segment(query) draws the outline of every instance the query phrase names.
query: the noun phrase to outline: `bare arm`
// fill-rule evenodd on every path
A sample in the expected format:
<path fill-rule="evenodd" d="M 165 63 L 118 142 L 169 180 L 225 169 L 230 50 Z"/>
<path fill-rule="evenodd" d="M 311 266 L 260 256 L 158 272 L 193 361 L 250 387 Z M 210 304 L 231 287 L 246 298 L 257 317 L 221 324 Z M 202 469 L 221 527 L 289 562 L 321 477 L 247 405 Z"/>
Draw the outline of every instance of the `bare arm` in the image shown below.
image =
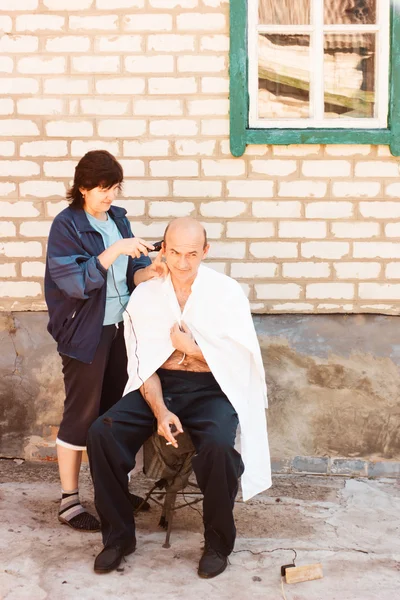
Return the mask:
<path fill-rule="evenodd" d="M 110 246 L 99 255 L 98 259 L 103 267 L 107 270 L 121 254 L 128 255 L 138 258 L 143 254 L 147 255 L 149 250 L 153 249 L 153 246 L 140 238 L 124 238 L 119 240 Z"/>
<path fill-rule="evenodd" d="M 178 447 L 177 441 L 171 431 L 170 425 L 175 425 L 175 426 L 179 434 L 183 432 L 181 423 L 179 419 L 175 414 L 168 410 L 164 402 L 160 379 L 155 372 L 150 378 L 148 378 L 140 388 L 140 392 L 152 411 L 157 421 L 158 427 L 157 432 L 175 447 Z"/>

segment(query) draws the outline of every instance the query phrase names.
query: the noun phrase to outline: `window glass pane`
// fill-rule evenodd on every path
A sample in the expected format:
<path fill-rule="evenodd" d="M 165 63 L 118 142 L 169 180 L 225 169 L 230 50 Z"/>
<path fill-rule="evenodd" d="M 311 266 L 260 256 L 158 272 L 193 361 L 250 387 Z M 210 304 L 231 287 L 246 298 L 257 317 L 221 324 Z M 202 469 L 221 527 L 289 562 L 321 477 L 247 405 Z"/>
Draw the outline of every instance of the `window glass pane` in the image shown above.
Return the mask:
<path fill-rule="evenodd" d="M 324 109 L 326 118 L 372 118 L 375 114 L 375 34 L 330 34 L 325 36 L 324 71 Z"/>
<path fill-rule="evenodd" d="M 360 25 L 365 24 L 376 24 L 376 0 L 324 0 L 324 18 L 325 24 L 356 24 Z"/>
<path fill-rule="evenodd" d="M 310 59 L 309 52 L 309 43 L 310 39 L 308 35 L 259 34 L 258 38 L 259 42 L 258 47 L 258 112 L 259 118 L 273 118 L 277 119 L 292 118 L 309 118 Z"/>
<path fill-rule="evenodd" d="M 262 24 L 274 25 L 278 24 L 285 25 L 306 25 L 310 24 L 310 0 L 259 0 L 259 23 Z"/>

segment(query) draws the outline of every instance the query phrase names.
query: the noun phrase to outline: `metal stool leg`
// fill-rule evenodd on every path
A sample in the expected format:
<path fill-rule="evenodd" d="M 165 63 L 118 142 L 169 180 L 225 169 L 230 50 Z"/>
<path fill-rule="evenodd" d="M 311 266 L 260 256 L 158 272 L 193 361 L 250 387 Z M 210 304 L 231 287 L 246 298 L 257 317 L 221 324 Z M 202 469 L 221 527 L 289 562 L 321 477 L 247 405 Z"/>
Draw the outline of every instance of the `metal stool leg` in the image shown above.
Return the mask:
<path fill-rule="evenodd" d="M 170 548 L 170 537 L 171 535 L 173 518 L 177 493 L 166 493 L 164 504 L 165 516 L 167 523 L 167 530 L 165 542 L 163 545 L 164 548 Z"/>

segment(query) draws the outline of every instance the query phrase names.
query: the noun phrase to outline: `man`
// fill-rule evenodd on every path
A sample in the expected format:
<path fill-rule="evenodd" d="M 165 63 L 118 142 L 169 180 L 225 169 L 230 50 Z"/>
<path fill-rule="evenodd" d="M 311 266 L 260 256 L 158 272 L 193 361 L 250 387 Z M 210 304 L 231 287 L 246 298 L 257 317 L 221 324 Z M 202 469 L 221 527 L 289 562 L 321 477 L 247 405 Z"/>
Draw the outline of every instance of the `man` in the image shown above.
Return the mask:
<path fill-rule="evenodd" d="M 158 433 L 176 448 L 184 427 L 189 433 L 196 451 L 192 464 L 199 485 L 204 495 L 203 510 L 205 545 L 198 569 L 199 577 L 210 578 L 223 572 L 227 564 L 227 557 L 233 549 L 236 532 L 233 515 L 233 507 L 238 488 L 238 480 L 245 466 L 242 482 L 243 498 L 247 499 L 271 486 L 269 454 L 265 416 L 266 396 L 265 376 L 259 347 L 247 299 L 237 281 L 201 265 L 209 250 L 204 227 L 193 218 L 180 218 L 171 222 L 166 231 L 162 250 L 170 275 L 140 284 L 132 294 L 125 316 L 125 337 L 127 346 L 129 378 L 124 397 L 107 413 L 97 420 L 89 432 L 88 449 L 95 490 L 96 507 L 101 520 L 104 548 L 96 558 L 94 568 L 96 572 L 107 572 L 117 568 L 123 556 L 135 551 L 135 528 L 128 493 L 127 473 L 133 468 L 138 450 L 153 433 L 156 420 Z M 237 425 L 241 425 L 241 456 L 234 448 Z"/>

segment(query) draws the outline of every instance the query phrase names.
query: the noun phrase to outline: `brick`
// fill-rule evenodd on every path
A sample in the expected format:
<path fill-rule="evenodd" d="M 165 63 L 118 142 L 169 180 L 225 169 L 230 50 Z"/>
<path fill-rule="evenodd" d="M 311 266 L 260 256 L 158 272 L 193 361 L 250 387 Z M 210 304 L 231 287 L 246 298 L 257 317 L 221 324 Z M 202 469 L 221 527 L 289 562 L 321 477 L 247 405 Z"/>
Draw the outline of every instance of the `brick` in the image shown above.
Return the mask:
<path fill-rule="evenodd" d="M 17 113 L 24 115 L 48 115 L 61 114 L 63 111 L 63 101 L 59 99 L 31 98 L 27 98 L 25 99 L 21 99 L 17 101 Z"/>
<path fill-rule="evenodd" d="M 391 184 L 386 186 L 385 189 L 385 194 L 390 197 L 392 197 L 399 198 L 400 194 L 400 184 L 398 183 L 393 183 Z"/>
<path fill-rule="evenodd" d="M 133 78 L 129 77 L 127 78 L 110 78 L 98 80 L 96 83 L 96 90 L 98 94 L 115 95 L 135 95 L 143 93 L 145 89 L 145 80 L 140 78 Z"/>
<path fill-rule="evenodd" d="M 4 56 L 0 57 L 0 73 L 12 73 L 14 69 L 14 62 L 12 58 L 10 57 Z"/>
<path fill-rule="evenodd" d="M 3 95 L 11 95 L 36 94 L 39 89 L 39 83 L 36 79 L 30 78 L 0 78 L 0 84 Z"/>
<path fill-rule="evenodd" d="M 204 72 L 208 73 L 215 72 L 223 72 L 226 68 L 226 61 L 225 56 L 192 55 L 185 56 L 179 56 L 177 61 L 178 67 L 178 71 L 183 72 Z"/>
<path fill-rule="evenodd" d="M 69 29 L 77 31 L 77 30 L 90 31 L 99 31 L 116 30 L 118 26 L 118 15 L 98 15 L 94 16 L 69 16 Z"/>
<path fill-rule="evenodd" d="M 177 26 L 178 30 L 197 31 L 220 31 L 226 29 L 226 20 L 225 15 L 218 13 L 195 13 L 192 12 L 188 13 L 183 13 L 177 16 Z"/>
<path fill-rule="evenodd" d="M 44 81 L 44 94 L 71 95 L 85 95 L 89 93 L 89 82 L 84 79 L 77 79 L 69 78 L 63 79 L 56 78 L 58 79 L 48 79 Z"/>
<path fill-rule="evenodd" d="M 119 56 L 81 56 L 72 58 L 72 66 L 73 70 L 79 73 L 114 73 L 119 72 L 120 60 Z"/>
<path fill-rule="evenodd" d="M 48 237 L 51 225 L 51 221 L 39 221 L 35 220 L 30 222 L 25 222 L 20 225 L 19 233 L 23 236 L 32 238 L 43 237 Z"/>
<path fill-rule="evenodd" d="M 354 284 L 348 283 L 335 283 L 326 282 L 322 283 L 318 283 L 308 284 L 306 287 L 306 299 L 323 299 L 327 298 L 338 299 L 352 299 L 354 296 Z"/>
<path fill-rule="evenodd" d="M 76 157 L 81 157 L 89 151 L 94 150 L 104 149 L 108 151 L 115 156 L 119 156 L 119 146 L 118 142 L 114 142 L 101 140 L 91 140 L 87 141 L 77 140 L 73 140 L 71 143 L 71 156 Z"/>
<path fill-rule="evenodd" d="M 228 115 L 229 111 L 229 99 L 218 99 L 212 100 L 206 99 L 208 100 L 198 100 L 188 101 L 188 111 L 189 115 Z"/>
<path fill-rule="evenodd" d="M 364 155 L 368 155 L 371 151 L 371 146 L 366 144 L 367 145 L 347 144 L 349 145 L 344 144 L 342 145 L 326 145 L 325 150 L 326 154 L 332 156 L 347 156 Z"/>
<path fill-rule="evenodd" d="M 14 110 L 14 101 L 11 99 L 7 98 L 1 99 L 0 97 L 0 115 L 9 115 L 13 114 Z"/>
<path fill-rule="evenodd" d="M 239 263 L 231 263 L 231 276 L 235 278 L 247 278 L 251 279 L 256 278 L 272 278 L 276 276 L 278 268 L 278 265 L 274 263 L 241 262 Z"/>
<path fill-rule="evenodd" d="M 211 119 L 207 120 L 201 120 L 201 133 L 204 135 L 210 135 L 214 137 L 216 136 L 229 135 L 229 119 Z"/>
<path fill-rule="evenodd" d="M 354 242 L 353 247 L 353 254 L 354 258 L 378 258 L 395 259 L 400 258 L 400 245 L 396 242 L 375 242 Z"/>
<path fill-rule="evenodd" d="M 239 216 L 246 212 L 247 206 L 246 202 L 238 201 L 230 201 L 222 200 L 224 201 L 219 201 L 204 203 L 201 204 L 200 209 L 201 214 L 206 217 L 222 217 L 226 219 Z"/>
<path fill-rule="evenodd" d="M 142 156 L 146 157 L 165 156 L 169 155 L 170 142 L 167 140 L 156 140 L 152 141 L 145 141 L 141 142 L 137 141 L 123 141 L 123 152 L 124 156 Z"/>
<path fill-rule="evenodd" d="M 168 224 L 168 221 L 155 221 L 148 223 L 142 223 L 137 221 L 132 224 L 133 231 L 135 236 L 150 240 L 162 239 L 166 228 Z"/>
<path fill-rule="evenodd" d="M 0 277 L 5 278 L 12 277 L 16 277 L 16 265 L 13 263 L 4 263 L 0 264 Z"/>
<path fill-rule="evenodd" d="M 240 238 L 244 239 L 253 238 L 264 238 L 273 237 L 275 234 L 275 228 L 273 223 L 269 222 L 233 221 L 235 222 L 228 222 L 226 237 L 229 238 Z"/>
<path fill-rule="evenodd" d="M 320 152 L 320 145 L 308 144 L 296 145 L 294 144 L 289 146 L 281 145 L 272 146 L 273 154 L 276 156 L 298 156 L 300 157 L 312 155 L 318 155 Z"/>
<path fill-rule="evenodd" d="M 9 182 L 4 182 L 0 181 L 0 197 L 4 197 L 9 195 L 16 191 L 16 187 L 15 183 Z"/>
<path fill-rule="evenodd" d="M 30 14 L 26 15 L 21 15 L 16 17 L 16 32 L 27 31 L 60 31 L 64 28 L 65 19 L 63 16 L 36 14 Z"/>
<path fill-rule="evenodd" d="M 44 5 L 50 10 L 59 11 L 65 10 L 70 11 L 85 10 L 91 8 L 94 0 L 43 0 Z M 113 3 L 114 4 L 116 0 L 114 0 Z"/>
<path fill-rule="evenodd" d="M 180 136 L 197 135 L 198 126 L 195 120 L 175 120 L 169 119 L 167 120 L 154 120 L 150 122 L 150 134 L 156 136 L 171 136 L 175 137 Z"/>
<path fill-rule="evenodd" d="M 142 52 L 142 37 L 138 35 L 124 35 L 118 36 L 112 35 L 114 36 L 99 36 L 95 38 L 95 52 L 116 52 L 125 53 Z"/>
<path fill-rule="evenodd" d="M 125 177 L 136 177 L 141 176 L 141 177 L 145 175 L 145 166 L 143 161 L 139 160 L 121 160 L 119 161 L 123 169 Z"/>
<path fill-rule="evenodd" d="M 338 263 L 334 263 L 334 267 L 337 279 L 374 279 L 380 276 L 381 266 L 379 263 L 367 262 L 342 262 Z"/>
<path fill-rule="evenodd" d="M 8 160 L 0 161 L 0 176 L 5 177 L 27 177 L 40 174 L 40 168 L 38 164 L 34 162 L 30 161 L 22 160 L 18 160 L 12 161 Z"/>
<path fill-rule="evenodd" d="M 67 160 L 63 161 L 58 161 L 44 162 L 43 167 L 44 173 L 46 177 L 67 178 L 69 177 L 72 178 L 75 170 L 76 161 L 70 161 Z"/>
<path fill-rule="evenodd" d="M 34 242 L 23 242 L 20 241 L 16 242 L 12 242 L 0 243 L 0 254 L 9 257 L 29 257 L 27 256 L 37 257 L 42 256 L 42 246 L 40 242 L 32 241 Z"/>
<path fill-rule="evenodd" d="M 398 177 L 400 172 L 398 163 L 381 161 L 358 161 L 355 166 L 355 177 Z"/>
<path fill-rule="evenodd" d="M 398 301 L 399 296 L 400 292 L 400 284 L 386 283 L 359 283 L 359 297 L 362 299 L 385 300 L 393 300 Z"/>
<path fill-rule="evenodd" d="M 297 168 L 296 161 L 292 160 L 283 160 L 275 159 L 273 160 L 254 160 L 250 162 L 253 173 L 265 174 L 271 176 L 286 176 L 291 174 L 295 172 Z"/>
<path fill-rule="evenodd" d="M 249 298 L 252 293 L 252 286 L 251 286 L 247 283 L 240 282 L 240 286 L 242 289 L 246 297 Z"/>
<path fill-rule="evenodd" d="M 228 159 L 212 160 L 204 159 L 201 161 L 202 165 L 202 170 L 205 176 L 240 176 L 245 174 L 245 161 L 240 159 Z"/>
<path fill-rule="evenodd" d="M 329 202 L 315 202 L 307 204 L 305 208 L 305 214 L 306 218 L 332 219 L 349 218 L 353 216 L 353 211 L 354 207 L 352 202 L 347 202 L 327 201 Z"/>
<path fill-rule="evenodd" d="M 180 100 L 162 99 L 158 100 L 138 100 L 134 102 L 133 109 L 133 113 L 136 115 L 163 116 L 178 116 L 183 114 L 182 104 Z"/>
<path fill-rule="evenodd" d="M 100 120 L 98 124 L 98 133 L 100 137 L 123 138 L 135 137 L 142 135 L 146 130 L 146 123 L 144 120 L 126 119 L 117 120 L 113 119 L 109 119 L 105 120 Z"/>
<path fill-rule="evenodd" d="M 328 263 L 302 262 L 298 262 L 294 263 L 284 263 L 282 266 L 282 271 L 283 277 L 295 279 L 304 278 L 318 279 L 319 278 L 328 278 L 330 275 L 330 267 Z"/>
<path fill-rule="evenodd" d="M 120 9 L 125 8 L 144 8 L 144 0 L 112 0 L 112 10 Z M 101 9 L 110 10 L 110 0 L 96 0 L 96 8 Z"/>
<path fill-rule="evenodd" d="M 320 241 L 316 242 L 305 242 L 301 244 L 301 255 L 306 258 L 314 258 L 330 259 L 328 258 L 338 259 L 343 257 L 349 253 L 350 247 L 349 242 L 338 242 Z"/>
<path fill-rule="evenodd" d="M 46 52 L 67 53 L 86 52 L 90 50 L 91 41 L 89 37 L 79 36 L 64 36 L 60 37 L 52 38 L 47 39 L 46 44 Z"/>
<path fill-rule="evenodd" d="M 151 181 L 153 180 L 145 181 L 128 181 L 130 180 L 124 182 L 123 192 L 123 196 L 126 197 L 144 198 L 147 199 L 153 197 L 164 197 L 168 196 L 169 190 L 168 181 Z"/>
<path fill-rule="evenodd" d="M 307 457 L 301 456 L 297 456 L 293 458 L 292 467 L 293 471 L 298 472 L 317 473 L 326 474 L 328 471 L 329 458 Z"/>
<path fill-rule="evenodd" d="M 0 238 L 7 237 L 15 237 L 16 233 L 16 228 L 13 222 L 1 221 L 0 222 Z"/>
<path fill-rule="evenodd" d="M 223 223 L 217 223 L 201 222 L 204 227 L 206 231 L 208 239 L 219 239 L 222 237 L 223 227 Z"/>
<path fill-rule="evenodd" d="M 119 199 L 114 202 L 114 204 L 123 208 L 127 211 L 127 215 L 130 217 L 135 217 L 144 215 L 145 211 L 145 201 L 136 199 L 134 200 L 119 200 Z"/>
<path fill-rule="evenodd" d="M 147 14 L 138 14 L 132 15 L 128 15 L 123 18 L 123 28 L 127 31 L 137 31 L 144 32 L 148 31 L 152 33 L 156 31 L 171 31 L 173 22 L 172 15 L 159 13 Z"/>
<path fill-rule="evenodd" d="M 250 244 L 250 254 L 256 258 L 297 258 L 298 252 L 297 243 L 291 242 L 254 242 Z"/>
<path fill-rule="evenodd" d="M 39 0 L 18 0 L 18 2 L 15 0 L 2 0 L 0 7 L 0 11 L 8 11 L 6 12 L 15 11 L 26 11 L 33 10 L 37 9 Z"/>
<path fill-rule="evenodd" d="M 180 140 L 175 142 L 175 150 L 176 154 L 184 156 L 191 156 L 204 155 L 209 156 L 213 154 L 215 150 L 216 142 L 212 140 L 203 141 L 191 140 Z"/>
<path fill-rule="evenodd" d="M 385 277 L 388 279 L 400 279 L 400 262 L 394 262 L 386 265 L 385 272 Z M 360 263 L 363 264 L 365 263 Z M 367 263 L 370 264 L 372 263 Z"/>
<path fill-rule="evenodd" d="M 288 302 L 284 303 L 280 303 L 272 306 L 272 307 L 268 306 L 268 309 L 274 311 L 274 312 L 287 313 L 314 312 L 314 308 L 313 304 L 297 302 Z"/>
<path fill-rule="evenodd" d="M 12 36 L 14 35 L 3 35 L 0 38 L 0 52 L 5 54 L 20 53 L 32 53 L 37 51 L 38 47 L 38 39 L 36 36 L 22 35 Z"/>
<path fill-rule="evenodd" d="M 386 237 L 394 237 L 399 238 L 400 236 L 400 223 L 398 222 L 396 223 L 390 223 L 386 225 L 385 226 L 385 233 Z"/>
<path fill-rule="evenodd" d="M 367 475 L 367 470 L 368 464 L 366 461 L 354 459 L 332 459 L 330 471 L 332 475 L 348 475 L 361 477 Z"/>
<path fill-rule="evenodd" d="M 45 263 L 40 262 L 36 261 L 28 261 L 22 263 L 21 268 L 21 273 L 22 277 L 36 277 L 40 278 L 44 277 L 45 271 Z"/>
<path fill-rule="evenodd" d="M 222 185 L 220 181 L 203 181 L 199 180 L 193 181 L 179 180 L 173 182 L 173 195 L 176 197 L 206 198 L 221 197 Z"/>
<path fill-rule="evenodd" d="M 0 141 L 0 154 L 4 157 L 14 156 L 15 152 L 15 143 L 11 141 Z"/>
<path fill-rule="evenodd" d="M 64 200 L 57 202 L 48 202 L 46 203 L 47 215 L 50 217 L 54 217 L 56 216 L 63 210 L 68 207 L 68 202 Z"/>
<path fill-rule="evenodd" d="M 93 126 L 91 122 L 87 121 L 53 121 L 46 123 L 45 127 L 47 136 L 52 137 L 71 137 L 75 138 L 84 137 L 89 137 L 93 136 Z"/>
<path fill-rule="evenodd" d="M 149 94 L 169 95 L 176 94 L 180 95 L 197 93 L 197 85 L 195 77 L 179 77 L 175 78 L 171 77 L 163 77 L 161 78 L 149 78 L 148 82 Z"/>
<path fill-rule="evenodd" d="M 124 115 L 127 111 L 129 106 L 128 101 L 120 101 L 112 100 L 108 101 L 97 98 L 86 98 L 81 100 L 81 105 L 82 113 L 86 115 Z"/>
<path fill-rule="evenodd" d="M 186 160 L 178 160 L 168 160 L 150 161 L 149 165 L 151 176 L 156 177 L 192 177 L 198 175 L 198 164 L 196 161 Z"/>
<path fill-rule="evenodd" d="M 33 56 L 29 57 L 25 57 L 18 60 L 17 69 L 20 73 L 27 74 L 57 74 L 64 73 L 66 69 L 66 59 L 63 57 L 56 57 L 52 58 L 46 57 Z"/>
<path fill-rule="evenodd" d="M 225 274 L 226 274 L 226 264 L 228 263 L 222 262 L 218 262 L 206 260 L 205 262 L 207 267 L 208 267 L 220 273 Z"/>
<path fill-rule="evenodd" d="M 301 203 L 293 201 L 256 201 L 252 203 L 252 212 L 253 216 L 263 218 L 267 217 L 272 218 L 277 218 L 281 217 L 288 218 L 295 218 L 301 216 Z"/>
<path fill-rule="evenodd" d="M 174 70 L 174 60 L 173 56 L 167 55 L 157 55 L 153 56 L 129 56 L 124 59 L 124 66 L 125 70 L 130 73 L 142 73 L 146 74 L 151 73 L 172 73 Z"/>
<path fill-rule="evenodd" d="M 228 4 L 229 2 L 229 0 L 203 0 L 203 4 L 206 6 L 215 7 L 222 7 L 223 4 Z"/>
<path fill-rule="evenodd" d="M 44 198 L 54 196 L 59 196 L 64 197 L 66 192 L 65 186 L 62 182 L 44 181 L 27 181 L 20 184 L 20 193 L 22 197 L 27 197 L 31 196 L 35 197 Z"/>
<path fill-rule="evenodd" d="M 284 221 L 279 224 L 278 231 L 279 238 L 309 238 L 313 239 L 326 237 L 326 223 L 314 221 L 315 222 L 303 221 Z"/>
<path fill-rule="evenodd" d="M 245 152 L 245 156 L 259 157 L 269 155 L 270 153 L 269 146 L 263 146 L 252 144 L 246 146 Z M 229 151 L 230 153 L 230 145 L 228 140 L 221 141 L 221 147 L 226 145 L 226 148 L 224 146 L 223 152 L 225 153 Z"/>
<path fill-rule="evenodd" d="M 41 295 L 41 285 L 37 282 L 0 282 L 0 296 L 3 297 L 26 298 L 27 297 L 36 297 Z"/>
<path fill-rule="evenodd" d="M 368 465 L 368 477 L 394 477 L 398 479 L 400 476 L 400 462 L 396 461 L 397 462 L 385 461 L 379 462 L 370 462 Z"/>
<path fill-rule="evenodd" d="M 359 209 L 362 216 L 368 218 L 374 218 L 387 220 L 388 219 L 395 219 L 400 218 L 400 202 L 390 202 L 392 201 L 379 202 L 360 202 Z"/>
<path fill-rule="evenodd" d="M 245 180 L 239 181 L 231 181 L 227 183 L 228 197 L 245 198 L 258 198 L 273 197 L 273 182 L 271 181 L 259 180 L 253 181 Z"/>
<path fill-rule="evenodd" d="M 0 136 L 4 136 L 12 138 L 18 136 L 28 137 L 29 136 L 35 136 L 39 135 L 39 131 L 37 125 L 33 121 L 27 120 L 23 120 L 11 119 L 5 120 L 5 119 L 0 121 Z"/>
<path fill-rule="evenodd" d="M 333 183 L 332 192 L 335 197 L 343 198 L 348 197 L 358 198 L 359 197 L 376 197 L 380 192 L 381 188 L 381 184 L 378 182 L 361 182 L 347 181 L 345 182 L 337 182 Z"/>
<path fill-rule="evenodd" d="M 200 50 L 203 51 L 224 52 L 228 52 L 230 44 L 229 43 L 229 36 L 221 34 L 214 34 L 216 35 L 204 36 L 200 38 Z"/>
<path fill-rule="evenodd" d="M 229 79 L 220 77 L 203 77 L 201 80 L 201 92 L 208 94 L 229 94 Z"/>
<path fill-rule="evenodd" d="M 279 184 L 279 188 L 278 197 L 288 197 L 301 198 L 316 197 L 321 198 L 326 195 L 327 188 L 327 184 L 323 182 L 308 181 L 303 180 L 299 181 L 283 182 Z"/>
<path fill-rule="evenodd" d="M 334 237 L 339 238 L 348 238 L 352 239 L 361 238 L 368 238 L 380 235 L 380 227 L 379 223 L 367 222 L 359 222 L 335 223 L 331 224 L 331 231 Z"/>
<path fill-rule="evenodd" d="M 149 217 L 179 217 L 191 215 L 195 209 L 194 203 L 190 202 L 178 202 L 165 201 L 161 202 L 149 202 Z"/>
<path fill-rule="evenodd" d="M 265 300 L 274 299 L 298 299 L 300 296 L 302 290 L 301 286 L 293 283 L 275 284 L 255 284 L 256 298 L 259 299 L 267 299 Z"/>
<path fill-rule="evenodd" d="M 195 51 L 195 37 L 190 35 L 162 34 L 158 35 L 152 35 L 148 36 L 147 46 L 149 51 L 154 51 L 178 53 L 184 51 Z"/>
<path fill-rule="evenodd" d="M 150 6 L 157 8 L 170 9 L 178 7 L 185 8 L 193 8 L 197 6 L 199 0 L 149 0 Z"/>
<path fill-rule="evenodd" d="M 305 160 L 302 164 L 302 172 L 304 176 L 319 177 L 345 177 L 350 176 L 351 170 L 351 164 L 349 161 L 339 160 L 329 160 L 325 161 L 321 160 Z"/>
<path fill-rule="evenodd" d="M 210 247 L 210 250 L 208 256 L 210 258 L 233 258 L 240 259 L 245 257 L 246 249 L 246 242 L 213 242 Z"/>
<path fill-rule="evenodd" d="M 9 202 L 0 201 L 0 217 L 35 217 L 40 214 L 36 207 L 34 206 L 33 202 L 28 202 L 18 201 L 13 203 Z"/>

